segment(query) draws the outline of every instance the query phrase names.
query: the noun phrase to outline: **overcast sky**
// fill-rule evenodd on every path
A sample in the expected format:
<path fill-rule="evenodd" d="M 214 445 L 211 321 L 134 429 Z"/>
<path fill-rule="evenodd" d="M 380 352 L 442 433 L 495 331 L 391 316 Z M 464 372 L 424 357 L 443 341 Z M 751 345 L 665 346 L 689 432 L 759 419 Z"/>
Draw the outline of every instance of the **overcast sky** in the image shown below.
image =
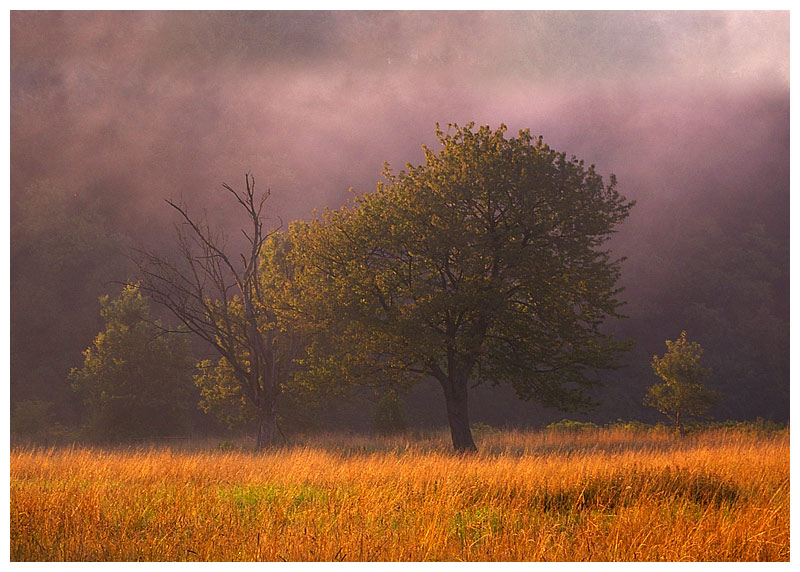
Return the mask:
<path fill-rule="evenodd" d="M 312 208 L 337 207 L 349 196 L 347 189 L 373 190 L 386 160 L 397 168 L 422 159 L 420 144 L 435 145 L 434 123 L 508 124 L 510 131 L 528 127 L 552 146 L 596 164 L 601 173 L 617 173 L 623 194 L 640 202 L 639 226 L 668 200 L 689 194 L 745 192 L 743 183 L 771 165 L 788 181 L 789 107 L 789 12 L 272 12 L 250 13 L 12 12 L 11 17 L 11 191 L 41 178 L 74 195 L 91 186 L 106 185 L 123 207 L 139 213 L 164 212 L 163 197 L 180 197 L 199 206 L 212 206 L 221 181 L 240 185 L 246 171 L 254 174 L 259 185 L 273 189 L 272 207 L 284 220 L 310 216 Z"/>

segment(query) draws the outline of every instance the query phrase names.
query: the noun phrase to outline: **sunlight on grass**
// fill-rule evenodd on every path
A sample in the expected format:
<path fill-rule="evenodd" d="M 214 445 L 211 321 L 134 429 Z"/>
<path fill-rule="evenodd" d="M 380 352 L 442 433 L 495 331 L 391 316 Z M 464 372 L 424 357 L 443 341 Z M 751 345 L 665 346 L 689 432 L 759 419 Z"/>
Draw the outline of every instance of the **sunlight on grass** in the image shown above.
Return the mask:
<path fill-rule="evenodd" d="M 382 438 L 326 435 L 293 446 L 258 454 L 242 450 L 215 450 L 211 447 L 128 449 L 13 449 L 11 457 L 11 560 L 282 561 L 383 560 L 387 561 L 478 560 L 582 561 L 593 560 L 785 561 L 789 559 L 789 431 L 761 435 L 729 430 L 707 431 L 681 439 L 667 433 L 602 429 L 582 432 L 494 432 L 480 438 L 481 455 L 458 456 L 448 452 L 445 435 Z"/>

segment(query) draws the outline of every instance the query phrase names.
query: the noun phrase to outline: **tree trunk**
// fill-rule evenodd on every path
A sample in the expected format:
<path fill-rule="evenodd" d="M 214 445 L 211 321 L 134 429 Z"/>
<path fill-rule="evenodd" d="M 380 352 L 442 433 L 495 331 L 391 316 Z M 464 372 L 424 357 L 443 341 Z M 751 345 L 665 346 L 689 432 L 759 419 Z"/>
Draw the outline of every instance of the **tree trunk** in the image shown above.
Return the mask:
<path fill-rule="evenodd" d="M 267 408 L 259 411 L 258 425 L 256 439 L 256 446 L 257 450 L 262 450 L 271 447 L 276 443 L 277 435 L 277 416 L 273 408 Z"/>
<path fill-rule="evenodd" d="M 452 440 L 454 448 L 458 453 L 472 452 L 476 452 L 477 448 L 474 442 L 470 427 L 468 409 L 468 391 L 466 379 L 462 383 L 458 382 L 451 384 L 444 384 L 446 405 Z"/>

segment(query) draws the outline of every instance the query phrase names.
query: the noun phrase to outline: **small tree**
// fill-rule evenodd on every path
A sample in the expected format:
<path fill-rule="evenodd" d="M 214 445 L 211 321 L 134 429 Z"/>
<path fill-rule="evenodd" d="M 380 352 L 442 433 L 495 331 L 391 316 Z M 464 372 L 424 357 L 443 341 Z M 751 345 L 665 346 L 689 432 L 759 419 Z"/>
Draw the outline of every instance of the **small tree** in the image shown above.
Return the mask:
<path fill-rule="evenodd" d="M 129 285 L 113 301 L 107 295 L 100 298 L 101 312 L 105 327 L 95 338 L 91 347 L 84 351 L 84 364 L 81 369 L 73 368 L 69 375 L 73 389 L 81 394 L 89 414 L 88 428 L 92 434 L 114 439 L 138 438 L 185 433 L 189 427 L 189 406 L 191 402 L 193 359 L 185 336 L 165 331 L 157 321 L 151 321 L 148 300 L 140 294 L 137 286 Z"/>
<path fill-rule="evenodd" d="M 683 424 L 687 417 L 703 417 L 719 398 L 716 392 L 705 387 L 704 383 L 711 374 L 711 370 L 700 364 L 703 350 L 699 343 L 687 341 L 686 332 L 682 331 L 680 337 L 674 341 L 666 340 L 668 350 L 663 357 L 654 356 L 651 364 L 656 375 L 663 379 L 665 383 L 655 384 L 649 388 L 644 398 L 644 404 L 655 408 L 670 419 L 678 433 L 683 434 Z"/>

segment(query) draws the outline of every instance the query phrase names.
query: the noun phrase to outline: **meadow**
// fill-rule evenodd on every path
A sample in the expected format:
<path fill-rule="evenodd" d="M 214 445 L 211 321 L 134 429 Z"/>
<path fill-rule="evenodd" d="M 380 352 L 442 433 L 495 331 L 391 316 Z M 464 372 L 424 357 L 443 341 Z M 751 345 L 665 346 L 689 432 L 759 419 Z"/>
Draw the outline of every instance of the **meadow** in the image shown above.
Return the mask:
<path fill-rule="evenodd" d="M 604 428 L 580 431 L 487 431 L 477 433 L 480 454 L 455 456 L 444 432 L 379 438 L 348 435 L 327 435 L 304 438 L 287 447 L 260 453 L 219 442 L 118 448 L 63 447 L 59 448 L 11 447 L 10 552 L 12 561 L 789 561 L 789 430 L 765 432 L 722 429 L 695 432 L 682 438 L 667 431 Z"/>

